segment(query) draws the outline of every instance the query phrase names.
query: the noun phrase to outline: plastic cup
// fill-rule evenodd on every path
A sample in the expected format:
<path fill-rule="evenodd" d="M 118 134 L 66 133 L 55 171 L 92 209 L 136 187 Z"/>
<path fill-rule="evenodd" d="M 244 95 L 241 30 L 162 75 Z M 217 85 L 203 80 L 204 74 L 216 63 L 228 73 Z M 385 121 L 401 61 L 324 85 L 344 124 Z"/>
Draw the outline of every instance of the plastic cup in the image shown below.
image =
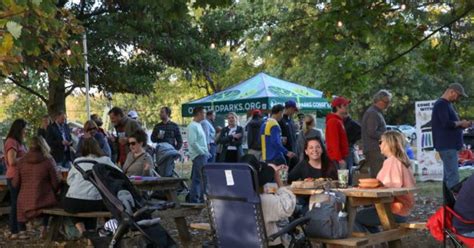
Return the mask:
<path fill-rule="evenodd" d="M 347 169 L 340 169 L 336 172 L 338 172 L 338 178 L 339 184 L 341 188 L 346 188 L 348 185 L 349 174 L 349 170 Z"/>

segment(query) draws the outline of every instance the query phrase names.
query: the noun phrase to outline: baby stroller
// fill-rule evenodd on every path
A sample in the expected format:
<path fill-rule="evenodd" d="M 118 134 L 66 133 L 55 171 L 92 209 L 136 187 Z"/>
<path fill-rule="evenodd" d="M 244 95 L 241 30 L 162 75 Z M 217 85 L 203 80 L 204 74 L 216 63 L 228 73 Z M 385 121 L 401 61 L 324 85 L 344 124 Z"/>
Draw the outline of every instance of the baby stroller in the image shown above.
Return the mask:
<path fill-rule="evenodd" d="M 120 171 L 108 165 L 98 163 L 92 160 L 83 160 L 78 163 L 89 163 L 94 164 L 91 170 L 84 171 L 77 163 L 72 164 L 81 173 L 84 179 L 92 183 L 99 191 L 107 208 L 111 213 L 113 218 L 118 222 L 114 232 L 106 231 L 102 229 L 97 232 L 89 233 L 85 234 L 85 237 L 91 240 L 95 247 L 107 247 L 111 248 L 122 247 L 155 247 L 159 248 L 172 247 L 176 247 L 175 242 L 166 231 L 159 223 L 159 218 L 152 218 L 152 212 L 156 210 L 162 210 L 175 206 L 166 202 L 161 202 L 155 205 L 148 204 L 141 196 L 127 177 Z"/>
<path fill-rule="evenodd" d="M 458 248 L 467 247 L 474 247 L 474 238 L 465 237 L 458 233 L 453 225 L 453 219 L 455 218 L 461 222 L 468 225 L 474 225 L 474 221 L 470 221 L 463 218 L 454 210 L 454 206 L 456 199 L 456 195 L 461 189 L 462 185 L 465 180 L 464 180 L 458 184 L 451 189 L 449 189 L 444 182 L 443 185 L 444 205 L 440 208 L 428 219 L 427 223 L 427 227 L 431 233 L 434 238 L 439 241 L 443 242 L 443 247 L 446 247 L 447 240 L 450 240 L 454 247 Z"/>

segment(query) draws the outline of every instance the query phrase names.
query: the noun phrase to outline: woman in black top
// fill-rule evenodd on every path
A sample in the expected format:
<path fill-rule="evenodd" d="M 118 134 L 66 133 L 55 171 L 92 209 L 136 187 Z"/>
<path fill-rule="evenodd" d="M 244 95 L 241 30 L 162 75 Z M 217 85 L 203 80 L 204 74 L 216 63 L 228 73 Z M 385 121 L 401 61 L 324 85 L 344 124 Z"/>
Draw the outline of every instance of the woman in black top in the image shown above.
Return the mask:
<path fill-rule="evenodd" d="M 218 144 L 222 144 L 222 151 L 219 158 L 220 162 L 227 162 L 231 163 L 238 162 L 238 158 L 243 157 L 242 139 L 243 135 L 243 128 L 237 124 L 238 116 L 232 112 L 228 114 L 228 125 L 221 132 L 219 137 L 217 141 Z"/>
<path fill-rule="evenodd" d="M 288 182 L 291 183 L 292 181 L 303 180 L 307 178 L 330 178 L 336 180 L 337 178 L 337 171 L 335 166 L 329 159 L 324 145 L 319 137 L 311 137 L 306 140 L 304 150 L 305 155 L 304 160 L 299 163 L 293 170 L 291 170 L 288 176 Z M 294 216 L 299 217 L 303 215 L 308 211 L 309 203 L 309 196 L 297 196 L 297 207 Z"/>
<path fill-rule="evenodd" d="M 288 182 L 290 183 L 297 180 L 303 180 L 307 178 L 329 178 L 337 180 L 337 171 L 335 166 L 329 159 L 324 145 L 319 137 L 313 137 L 306 139 L 304 150 L 305 155 L 303 160 L 292 170 L 290 172 L 288 176 Z"/>

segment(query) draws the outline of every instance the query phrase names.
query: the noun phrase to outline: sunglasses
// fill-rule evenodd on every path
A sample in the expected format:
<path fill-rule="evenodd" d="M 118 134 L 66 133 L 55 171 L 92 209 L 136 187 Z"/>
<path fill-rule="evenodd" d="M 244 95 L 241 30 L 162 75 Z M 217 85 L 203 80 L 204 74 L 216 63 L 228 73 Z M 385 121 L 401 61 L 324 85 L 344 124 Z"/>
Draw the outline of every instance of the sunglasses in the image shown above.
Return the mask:
<path fill-rule="evenodd" d="M 128 145 L 130 146 L 134 146 L 138 143 L 136 142 L 129 142 Z"/>
<path fill-rule="evenodd" d="M 382 140 L 380 140 L 378 142 L 380 146 L 382 144 Z"/>
<path fill-rule="evenodd" d="M 96 128 L 91 128 L 87 129 L 88 132 L 93 131 L 98 129 Z"/>

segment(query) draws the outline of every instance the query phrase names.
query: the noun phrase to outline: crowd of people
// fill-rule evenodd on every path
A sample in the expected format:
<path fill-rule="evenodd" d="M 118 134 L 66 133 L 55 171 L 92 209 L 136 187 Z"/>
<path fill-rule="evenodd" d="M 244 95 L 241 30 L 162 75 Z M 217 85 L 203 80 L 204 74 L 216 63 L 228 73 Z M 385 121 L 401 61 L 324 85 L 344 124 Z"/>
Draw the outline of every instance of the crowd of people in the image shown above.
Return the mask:
<path fill-rule="evenodd" d="M 325 132 L 317 128 L 317 119 L 313 115 L 300 113 L 296 102 L 292 100 L 273 106 L 267 116 L 260 110 L 253 110 L 250 114 L 250 119 L 245 126 L 241 126 L 238 115 L 232 112 L 228 113 L 225 127 L 216 126 L 216 114 L 201 107 L 194 107 L 192 120 L 187 128 L 188 155 L 192 161 L 191 184 L 188 201 L 201 204 L 204 200 L 201 172 L 204 164 L 217 162 L 234 163 L 247 163 L 256 169 L 261 186 L 268 182 L 274 182 L 280 188 L 271 196 L 262 190 L 262 204 L 268 232 L 275 230 L 277 220 L 308 209 L 308 197 L 296 197 L 282 185 L 307 178 L 329 178 L 337 180 L 339 169 L 349 169 L 349 184 L 352 184 L 352 169 L 356 162 L 354 155 L 356 143 L 361 143 L 367 171 L 370 177 L 378 179 L 384 186 L 397 188 L 414 187 L 415 183 L 410 160 L 406 152 L 406 138 L 399 132 L 387 131 L 384 114 L 391 104 L 392 96 L 388 90 L 381 90 L 373 96 L 373 103 L 365 112 L 360 124 L 351 118 L 348 111 L 351 101 L 343 96 L 335 97 L 331 103 L 332 112 L 327 115 Z M 174 163 L 166 163 L 157 174 L 155 161 L 147 146 L 148 136 L 137 119 L 137 111 L 131 111 L 127 116 L 121 108 L 114 107 L 107 113 L 115 132 L 109 133 L 102 128 L 103 122 L 97 115 L 93 115 L 84 125 L 84 132 L 75 146 L 66 119 L 66 114 L 62 112 L 54 114 L 51 122 L 48 115 L 43 117 L 41 126 L 34 137 L 27 142 L 26 135 L 28 124 L 24 119 L 18 119 L 13 122 L 4 145 L 7 184 L 11 197 L 10 230 L 12 239 L 28 238 L 25 234 L 25 222 L 35 218 L 42 218 L 41 236 L 45 233 L 48 217 L 41 214 L 41 209 L 61 204 L 65 210 L 72 213 L 104 210 L 105 208 L 99 193 L 90 182 L 86 181 L 72 164 L 79 166 L 84 170 L 89 170 L 93 165 L 90 160 L 111 166 L 129 176 L 162 176 L 169 177 L 173 175 Z M 452 84 L 436 103 L 433 112 L 433 128 L 434 144 L 444 163 L 446 185 L 450 188 L 459 181 L 457 170 L 460 131 L 473 123 L 460 119 L 451 105 L 466 93 L 460 84 Z M 179 126 L 171 120 L 171 108 L 164 107 L 159 110 L 161 122 L 155 125 L 150 137 L 152 142 L 166 145 L 178 151 L 183 147 L 183 140 Z M 397 222 L 404 222 L 414 205 L 414 197 L 410 194 L 395 198 L 391 208 Z M 361 230 L 374 231 L 380 223 L 374 208 L 365 208 L 357 214 L 356 223 Z M 95 219 L 75 219 L 74 223 L 81 233 L 95 228 Z M 246 139 L 248 150 L 245 156 L 243 146 Z M 65 169 L 69 170 L 66 179 L 61 172 Z M 278 248 L 282 244 L 277 241 L 273 245 Z M 62 190 L 62 197 L 57 197 Z"/>
<path fill-rule="evenodd" d="M 25 223 L 36 218 L 42 218 L 41 236 L 45 235 L 49 217 L 41 214 L 42 209 L 58 206 L 63 207 L 65 211 L 73 213 L 107 210 L 100 194 L 92 184 L 84 179 L 82 175 L 73 164 L 80 167 L 85 171 L 90 170 L 94 164 L 91 161 L 111 166 L 128 176 L 159 176 L 156 171 L 154 158 L 148 151 L 148 135 L 136 119 L 137 114 L 134 110 L 126 115 L 122 109 L 115 107 L 107 113 L 114 128 L 114 132 L 108 133 L 102 127 L 103 123 L 97 114 L 91 115 L 90 119 L 84 123 L 83 133 L 75 144 L 64 112 L 58 112 L 51 117 L 43 116 L 41 125 L 31 138 L 27 139 L 28 123 L 22 119 L 17 119 L 12 123 L 4 144 L 7 186 L 10 193 L 10 203 L 11 207 L 9 217 L 10 239 L 28 239 Z M 162 122 L 156 125 L 152 138 L 155 142 L 167 142 L 177 149 L 181 149 L 182 143 L 181 134 L 177 125 L 169 120 L 171 113 L 168 107 L 163 107 L 160 115 Z M 94 229 L 96 224 L 96 219 L 85 218 L 78 218 L 73 221 L 79 233 Z M 170 176 L 171 167 L 161 176 Z"/>

